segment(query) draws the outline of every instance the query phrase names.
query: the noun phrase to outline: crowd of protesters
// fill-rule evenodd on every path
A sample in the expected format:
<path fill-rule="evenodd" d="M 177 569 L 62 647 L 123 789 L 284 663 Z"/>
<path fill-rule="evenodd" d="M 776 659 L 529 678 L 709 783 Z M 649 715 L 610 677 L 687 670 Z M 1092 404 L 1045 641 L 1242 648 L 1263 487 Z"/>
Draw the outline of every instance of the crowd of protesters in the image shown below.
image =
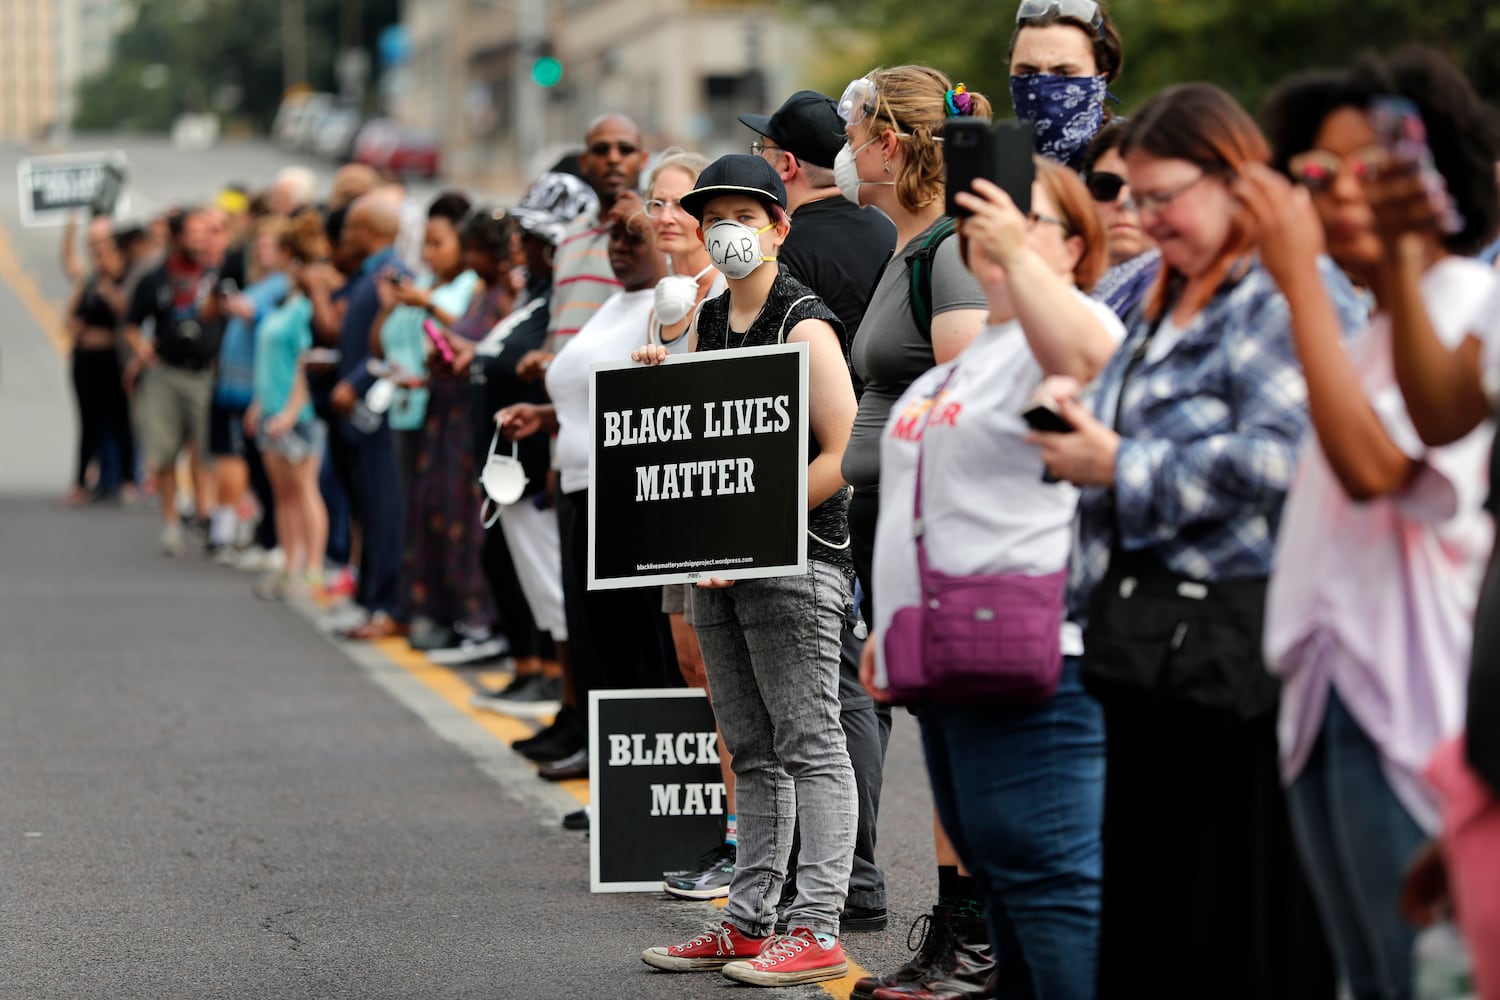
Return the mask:
<path fill-rule="evenodd" d="M 1490 482 L 1500 365 L 1500 277 L 1480 256 L 1500 236 L 1499 133 L 1492 112 L 1444 57 L 1420 47 L 1286 80 L 1255 118 L 1212 84 L 1177 84 L 1120 117 L 1107 92 L 1125 64 L 1121 36 L 1095 0 L 1022 0 L 1008 52 L 1012 102 L 1036 141 L 1031 190 L 945 190 L 946 123 L 993 117 L 991 101 L 929 66 L 873 68 L 836 99 L 802 90 L 768 116 L 745 108 L 747 154 L 650 153 L 635 122 L 611 112 L 591 122 L 581 152 L 536 180 L 515 206 L 475 205 L 457 191 L 435 197 L 421 226 L 402 187 L 347 167 L 320 204 L 310 175 L 292 168 L 263 193 L 232 188 L 141 231 L 89 223 L 85 267 L 70 229 L 63 258 L 78 287 L 68 311 L 82 429 L 72 503 L 132 488 L 139 468 L 161 506 L 163 551 L 185 550 L 179 485 L 190 485 L 214 557 L 260 569 L 259 596 L 349 601 L 348 640 L 402 637 L 441 664 L 515 661 L 510 685 L 475 695 L 476 707 L 551 721 L 516 747 L 551 781 L 589 774 L 588 692 L 683 685 L 707 688 L 718 722 L 728 821 L 696 871 L 665 873 L 669 895 L 728 902 L 703 935 L 642 952 L 648 966 L 779 987 L 845 976 L 841 934 L 886 927 L 887 895 L 874 847 L 893 704 L 917 716 L 934 800 L 935 899 L 910 963 L 854 983 L 854 997 L 1412 997 L 1417 926 L 1453 918 L 1468 942 L 1478 996 L 1500 998 L 1500 658 Z M 590 372 L 595 364 L 782 343 L 806 344 L 808 364 L 807 572 L 797 577 L 590 590 Z"/>

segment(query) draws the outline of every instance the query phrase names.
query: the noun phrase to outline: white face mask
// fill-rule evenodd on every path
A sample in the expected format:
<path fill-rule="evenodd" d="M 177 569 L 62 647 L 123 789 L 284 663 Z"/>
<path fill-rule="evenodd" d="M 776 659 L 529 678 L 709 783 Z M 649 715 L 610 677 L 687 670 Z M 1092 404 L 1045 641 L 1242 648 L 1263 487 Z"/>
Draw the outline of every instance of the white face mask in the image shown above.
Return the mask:
<path fill-rule="evenodd" d="M 776 256 L 765 256 L 761 251 L 759 235 L 774 228 L 774 222 L 756 231 L 735 220 L 725 219 L 715 222 L 704 230 L 704 242 L 714 267 L 730 279 L 741 279 L 750 275 L 764 262 L 777 260 Z"/>
<path fill-rule="evenodd" d="M 372 413 L 383 414 L 388 411 L 395 396 L 396 386 L 390 378 L 379 378 L 372 383 L 367 390 L 364 400 L 365 405 Z"/>
<path fill-rule="evenodd" d="M 518 445 L 513 441 L 510 456 L 495 453 L 495 447 L 498 442 L 498 427 L 492 440 L 488 457 L 479 477 L 479 481 L 487 497 L 487 501 L 498 505 L 493 515 L 484 517 L 484 528 L 492 527 L 499 515 L 498 507 L 512 504 L 520 499 L 529 480 L 518 457 Z"/>
<path fill-rule="evenodd" d="M 885 181 L 873 182 L 860 180 L 855 156 L 876 141 L 879 137 L 873 137 L 856 149 L 852 149 L 847 141 L 836 156 L 833 170 L 835 182 L 846 199 L 856 205 L 861 205 L 859 197 L 861 186 L 893 186 L 895 181 Z"/>
<path fill-rule="evenodd" d="M 680 322 L 689 315 L 697 302 L 698 282 L 714 266 L 710 264 L 696 275 L 669 275 L 660 279 L 654 289 L 654 301 L 657 320 L 662 326 L 671 326 Z"/>

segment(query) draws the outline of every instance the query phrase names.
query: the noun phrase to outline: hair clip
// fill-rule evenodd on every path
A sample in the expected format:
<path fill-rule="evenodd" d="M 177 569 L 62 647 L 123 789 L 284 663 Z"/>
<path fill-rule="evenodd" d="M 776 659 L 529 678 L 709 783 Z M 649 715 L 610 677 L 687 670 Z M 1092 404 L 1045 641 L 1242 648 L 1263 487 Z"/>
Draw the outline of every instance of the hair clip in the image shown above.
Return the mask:
<path fill-rule="evenodd" d="M 959 83 L 956 87 L 947 91 L 945 95 L 945 107 L 950 117 L 964 117 L 973 115 L 974 108 L 972 95 L 967 91 L 965 84 Z"/>

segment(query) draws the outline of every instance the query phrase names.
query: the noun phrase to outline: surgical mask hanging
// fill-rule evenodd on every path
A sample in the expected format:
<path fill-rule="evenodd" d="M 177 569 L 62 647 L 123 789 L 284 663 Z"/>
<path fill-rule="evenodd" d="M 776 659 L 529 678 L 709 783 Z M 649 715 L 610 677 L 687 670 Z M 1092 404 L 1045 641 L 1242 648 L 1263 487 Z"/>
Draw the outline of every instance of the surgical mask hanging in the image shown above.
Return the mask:
<path fill-rule="evenodd" d="M 518 457 L 518 445 L 513 441 L 510 455 L 497 454 L 495 450 L 498 440 L 498 426 L 492 438 L 486 461 L 479 477 L 479 482 L 486 495 L 486 504 L 493 502 L 496 506 L 493 514 L 486 515 L 482 509 L 481 514 L 486 529 L 492 526 L 500 515 L 500 507 L 513 504 L 521 498 L 529 480 Z"/>
<path fill-rule="evenodd" d="M 1088 145 L 1103 125 L 1103 102 L 1107 95 L 1107 82 L 1104 77 L 1072 77 L 1043 74 L 1010 77 L 1012 100 L 1018 117 L 1032 123 L 1037 152 L 1048 159 L 1077 168 Z"/>
<path fill-rule="evenodd" d="M 750 275 L 764 262 L 777 260 L 776 256 L 765 256 L 761 251 L 759 235 L 774 228 L 774 222 L 756 230 L 735 220 L 725 219 L 713 223 L 704 230 L 704 242 L 714 267 L 730 279 L 742 279 Z"/>
<path fill-rule="evenodd" d="M 711 264 L 695 275 L 668 275 L 660 279 L 654 289 L 654 301 L 656 317 L 662 326 L 672 326 L 687 318 L 696 304 L 699 280 L 715 266 Z"/>
<path fill-rule="evenodd" d="M 857 206 L 861 204 L 859 197 L 861 186 L 893 186 L 895 181 L 864 181 L 859 177 L 856 156 L 865 148 L 877 141 L 878 137 L 873 137 L 856 149 L 852 149 L 847 141 L 836 155 L 833 170 L 835 182 L 843 196 L 849 201 Z"/>

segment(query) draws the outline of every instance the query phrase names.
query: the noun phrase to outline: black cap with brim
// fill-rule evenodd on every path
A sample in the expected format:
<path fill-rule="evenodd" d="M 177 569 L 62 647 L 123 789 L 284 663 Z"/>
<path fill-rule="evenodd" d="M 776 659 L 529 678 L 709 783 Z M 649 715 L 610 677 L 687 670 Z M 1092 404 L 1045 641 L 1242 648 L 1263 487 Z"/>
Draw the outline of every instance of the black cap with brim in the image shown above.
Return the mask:
<path fill-rule="evenodd" d="M 790 152 L 800 159 L 817 166 L 832 168 L 837 154 L 844 144 L 844 122 L 838 115 L 836 102 L 826 95 L 813 91 L 799 91 L 788 98 L 773 115 L 740 115 L 737 119 L 754 131 L 772 140 L 781 148 Z"/>
<path fill-rule="evenodd" d="M 717 197 L 736 194 L 754 197 L 769 205 L 774 204 L 785 210 L 787 206 L 785 189 L 778 172 L 762 157 L 745 154 L 730 154 L 717 159 L 702 171 L 693 190 L 682 196 L 679 202 L 683 210 L 701 221 L 706 203 Z"/>

